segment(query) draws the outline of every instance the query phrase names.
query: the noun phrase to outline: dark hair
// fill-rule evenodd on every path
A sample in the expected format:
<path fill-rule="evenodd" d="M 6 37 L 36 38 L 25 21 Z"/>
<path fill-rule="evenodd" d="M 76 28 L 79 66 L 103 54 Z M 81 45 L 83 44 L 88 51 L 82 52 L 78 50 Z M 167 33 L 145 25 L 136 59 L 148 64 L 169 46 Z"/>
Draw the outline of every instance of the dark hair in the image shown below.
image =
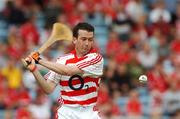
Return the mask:
<path fill-rule="evenodd" d="M 94 27 L 90 24 L 84 22 L 82 23 L 78 23 L 73 29 L 73 37 L 78 37 L 78 31 L 81 30 L 85 30 L 89 32 L 93 32 L 94 34 Z"/>

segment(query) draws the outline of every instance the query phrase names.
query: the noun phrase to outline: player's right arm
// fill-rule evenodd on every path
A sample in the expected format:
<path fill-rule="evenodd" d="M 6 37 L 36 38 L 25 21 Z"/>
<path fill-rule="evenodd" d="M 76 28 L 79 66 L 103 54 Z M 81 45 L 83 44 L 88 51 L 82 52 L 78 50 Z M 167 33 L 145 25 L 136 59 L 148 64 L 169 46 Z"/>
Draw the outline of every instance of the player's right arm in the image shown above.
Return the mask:
<path fill-rule="evenodd" d="M 50 80 L 45 80 L 44 78 L 38 70 L 37 70 L 35 62 L 32 58 L 28 57 L 31 59 L 26 59 L 31 61 L 31 64 L 28 65 L 27 68 L 28 69 L 31 71 L 40 87 L 41 87 L 46 94 L 49 94 L 53 92 L 57 84 L 54 82 Z"/>
<path fill-rule="evenodd" d="M 38 70 L 34 70 L 36 71 L 32 72 L 37 82 L 42 88 L 46 94 L 49 94 L 53 92 L 57 84 L 50 80 L 45 80 L 43 76 L 42 76 Z"/>

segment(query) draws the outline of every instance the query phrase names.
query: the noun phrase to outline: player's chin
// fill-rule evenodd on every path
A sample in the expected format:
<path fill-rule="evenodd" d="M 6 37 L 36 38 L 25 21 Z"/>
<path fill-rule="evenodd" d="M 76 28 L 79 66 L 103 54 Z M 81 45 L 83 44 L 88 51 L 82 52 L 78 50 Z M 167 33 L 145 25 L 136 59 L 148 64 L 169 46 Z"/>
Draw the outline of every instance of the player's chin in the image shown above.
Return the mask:
<path fill-rule="evenodd" d="M 82 52 L 83 55 L 85 55 L 90 51 L 86 49 L 87 50 L 84 49 Z"/>

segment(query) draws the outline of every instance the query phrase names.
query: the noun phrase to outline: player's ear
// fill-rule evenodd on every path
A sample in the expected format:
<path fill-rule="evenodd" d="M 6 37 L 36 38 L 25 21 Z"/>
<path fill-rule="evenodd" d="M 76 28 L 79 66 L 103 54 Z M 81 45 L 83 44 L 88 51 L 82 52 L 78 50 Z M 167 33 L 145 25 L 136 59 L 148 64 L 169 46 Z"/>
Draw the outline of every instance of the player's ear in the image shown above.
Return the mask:
<path fill-rule="evenodd" d="M 72 43 L 75 44 L 77 43 L 77 38 L 75 37 L 73 37 Z"/>

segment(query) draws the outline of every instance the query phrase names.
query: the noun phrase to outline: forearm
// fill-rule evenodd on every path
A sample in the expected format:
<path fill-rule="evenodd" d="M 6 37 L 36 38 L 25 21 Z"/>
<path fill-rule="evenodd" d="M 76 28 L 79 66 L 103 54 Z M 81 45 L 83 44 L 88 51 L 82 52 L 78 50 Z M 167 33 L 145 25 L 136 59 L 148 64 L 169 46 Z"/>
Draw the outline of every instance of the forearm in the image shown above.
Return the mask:
<path fill-rule="evenodd" d="M 41 65 L 59 74 L 64 75 L 69 75 L 69 76 L 77 73 L 81 73 L 81 71 L 77 71 L 79 70 L 77 68 L 73 66 L 69 66 L 65 65 L 52 62 L 44 60 L 40 60 L 39 63 Z"/>
<path fill-rule="evenodd" d="M 49 93 L 53 92 L 54 88 L 55 88 L 55 84 L 51 84 L 53 85 L 49 84 L 49 81 L 48 83 L 40 73 L 38 70 L 34 70 L 36 71 L 32 72 L 36 80 L 39 85 L 43 90 L 46 94 L 51 94 Z"/>

